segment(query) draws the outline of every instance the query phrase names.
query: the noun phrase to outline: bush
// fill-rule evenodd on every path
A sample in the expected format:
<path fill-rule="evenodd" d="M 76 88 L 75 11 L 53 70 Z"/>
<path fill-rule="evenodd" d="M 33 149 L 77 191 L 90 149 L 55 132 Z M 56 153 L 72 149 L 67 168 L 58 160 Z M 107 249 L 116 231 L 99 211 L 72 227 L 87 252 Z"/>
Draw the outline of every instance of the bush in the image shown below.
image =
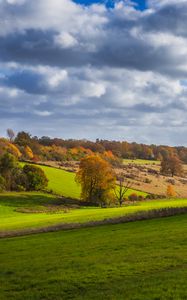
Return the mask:
<path fill-rule="evenodd" d="M 144 182 L 149 184 L 153 181 L 151 179 L 147 178 L 146 178 Z"/>
<path fill-rule="evenodd" d="M 135 193 L 133 193 L 128 196 L 129 201 L 138 201 L 138 195 Z"/>
<path fill-rule="evenodd" d="M 144 199 L 145 198 L 141 195 L 139 195 L 138 198 L 139 201 L 143 201 Z"/>
<path fill-rule="evenodd" d="M 36 166 L 26 164 L 23 169 L 23 171 L 26 175 L 27 178 L 26 189 L 29 191 L 37 190 L 36 191 L 44 189 L 46 186 L 47 188 L 48 180 L 43 170 L 40 168 Z"/>

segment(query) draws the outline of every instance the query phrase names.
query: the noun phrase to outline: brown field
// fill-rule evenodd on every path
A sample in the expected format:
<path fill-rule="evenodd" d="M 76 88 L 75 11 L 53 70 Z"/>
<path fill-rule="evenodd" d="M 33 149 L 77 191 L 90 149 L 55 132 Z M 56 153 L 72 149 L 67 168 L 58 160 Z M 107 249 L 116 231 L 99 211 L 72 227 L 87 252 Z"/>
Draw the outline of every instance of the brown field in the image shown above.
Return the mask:
<path fill-rule="evenodd" d="M 174 177 L 164 176 L 160 174 L 160 164 L 153 161 L 153 163 L 142 160 L 141 164 L 139 159 L 137 164 L 135 161 L 127 163 L 127 161 L 118 168 L 115 169 L 116 173 L 121 173 L 125 175 L 131 183 L 132 185 L 131 187 L 138 190 L 144 191 L 148 193 L 160 195 L 166 195 L 167 185 L 172 184 L 178 197 L 187 197 L 187 165 L 183 165 L 184 173 L 183 177 L 179 177 L 175 176 Z M 49 162 L 41 163 L 49 166 L 63 169 L 72 172 L 76 172 L 80 163 L 77 161 L 62 162 L 62 163 L 51 161 L 47 161 Z"/>
<path fill-rule="evenodd" d="M 184 173 L 183 177 L 173 176 L 175 177 L 164 176 L 160 174 L 160 165 L 152 164 L 148 164 L 144 163 L 140 165 L 140 164 L 131 163 L 129 164 L 125 164 L 122 168 L 117 170 L 118 174 L 120 172 L 124 174 L 128 179 L 128 180 L 132 182 L 132 187 L 146 192 L 155 194 L 160 195 L 165 195 L 166 193 L 167 187 L 170 183 L 171 184 L 173 185 L 176 193 L 177 193 L 177 197 L 187 197 L 187 165 L 183 165 Z"/>

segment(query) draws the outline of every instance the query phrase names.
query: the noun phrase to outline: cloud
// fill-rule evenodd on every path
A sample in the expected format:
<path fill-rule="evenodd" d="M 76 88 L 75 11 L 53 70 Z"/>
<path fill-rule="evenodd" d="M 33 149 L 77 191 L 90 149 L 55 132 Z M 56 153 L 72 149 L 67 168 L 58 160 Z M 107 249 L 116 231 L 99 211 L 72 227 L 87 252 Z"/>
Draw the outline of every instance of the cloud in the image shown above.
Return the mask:
<path fill-rule="evenodd" d="M 127 139 L 155 143 L 179 143 L 184 144 L 183 135 L 187 133 L 186 115 L 187 111 L 187 86 L 185 82 L 187 74 L 187 50 L 186 21 L 187 1 L 148 1 L 148 9 L 143 11 L 136 10 L 131 1 L 118 2 L 113 9 L 108 9 L 103 5 L 93 5 L 86 7 L 77 4 L 69 0 L 13 0 L 1 0 L 0 6 L 0 117 L 3 121 L 1 135 L 9 123 L 18 130 L 22 129 L 29 130 L 34 134 L 43 135 L 57 135 L 65 137 Z"/>

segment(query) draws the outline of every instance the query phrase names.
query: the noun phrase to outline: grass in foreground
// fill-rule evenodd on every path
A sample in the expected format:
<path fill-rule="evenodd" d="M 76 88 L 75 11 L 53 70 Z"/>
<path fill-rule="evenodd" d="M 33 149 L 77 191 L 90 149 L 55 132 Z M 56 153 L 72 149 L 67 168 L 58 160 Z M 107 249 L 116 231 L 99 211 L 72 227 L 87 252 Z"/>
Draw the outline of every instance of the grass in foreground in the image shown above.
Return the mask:
<path fill-rule="evenodd" d="M 19 238 L 5 239 L 0 240 L 0 290 L 1 300 L 18 300 L 22 299 L 33 300 L 41 300 L 82 299 L 89 300 L 93 299 L 122 300 L 169 300 L 187 300 L 187 290 L 186 286 L 187 276 L 187 215 L 116 225 L 111 225 L 92 228 L 53 233 L 43 234 Z"/>
<path fill-rule="evenodd" d="M 143 201 L 130 206 L 111 208 L 82 207 L 77 209 L 63 210 L 63 205 L 61 210 L 59 210 L 60 206 L 62 203 L 60 199 L 50 195 L 38 193 L 8 193 L 0 195 L 0 231 L 15 230 L 30 228 L 36 228 L 63 223 L 83 223 L 91 221 L 103 220 L 107 218 L 111 218 L 120 217 L 129 214 L 138 212 L 169 207 L 187 207 L 187 199 L 163 200 L 157 200 Z M 22 212 L 25 208 L 31 213 L 26 213 Z M 58 211 L 54 212 L 54 207 L 58 208 Z M 49 211 L 45 212 L 47 208 Z"/>

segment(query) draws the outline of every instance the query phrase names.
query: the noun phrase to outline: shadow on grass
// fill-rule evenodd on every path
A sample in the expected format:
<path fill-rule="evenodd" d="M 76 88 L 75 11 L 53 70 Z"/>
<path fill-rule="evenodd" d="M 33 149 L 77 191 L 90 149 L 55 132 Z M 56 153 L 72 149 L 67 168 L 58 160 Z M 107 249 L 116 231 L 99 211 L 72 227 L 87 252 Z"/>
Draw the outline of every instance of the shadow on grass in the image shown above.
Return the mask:
<path fill-rule="evenodd" d="M 61 197 L 63 196 L 54 195 L 46 193 L 41 194 L 36 192 L 37 193 L 6 193 L 0 194 L 0 205 L 14 207 L 18 208 L 23 207 L 47 206 L 65 206 L 68 208 L 78 208 L 81 206 L 97 206 L 86 202 L 84 202 L 80 200 L 71 198 Z"/>

